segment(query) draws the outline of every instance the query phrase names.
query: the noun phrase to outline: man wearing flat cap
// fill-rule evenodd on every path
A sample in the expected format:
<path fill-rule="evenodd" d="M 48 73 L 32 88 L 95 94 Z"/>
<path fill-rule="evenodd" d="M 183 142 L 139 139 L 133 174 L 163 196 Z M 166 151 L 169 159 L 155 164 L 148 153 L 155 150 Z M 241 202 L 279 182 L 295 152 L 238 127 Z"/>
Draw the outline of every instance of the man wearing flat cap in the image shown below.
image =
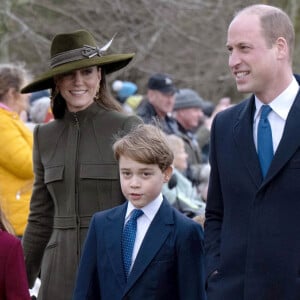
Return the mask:
<path fill-rule="evenodd" d="M 176 119 L 172 118 L 171 114 L 173 110 L 175 99 L 175 94 L 177 90 L 171 78 L 166 74 L 162 74 L 158 73 L 153 75 L 149 79 L 147 88 L 147 97 L 143 99 L 143 100 L 137 109 L 137 115 L 141 117 L 145 123 L 150 124 L 158 125 L 166 134 L 178 134 Z"/>
<path fill-rule="evenodd" d="M 186 150 L 188 154 L 188 167 L 186 176 L 197 186 L 200 182 L 200 172 L 202 160 L 202 152 L 197 141 L 195 133 L 198 128 L 204 117 L 203 109 L 206 102 L 201 98 L 197 92 L 191 89 L 181 89 L 175 94 L 174 115 L 177 121 L 178 128 L 179 134 L 184 141 Z"/>

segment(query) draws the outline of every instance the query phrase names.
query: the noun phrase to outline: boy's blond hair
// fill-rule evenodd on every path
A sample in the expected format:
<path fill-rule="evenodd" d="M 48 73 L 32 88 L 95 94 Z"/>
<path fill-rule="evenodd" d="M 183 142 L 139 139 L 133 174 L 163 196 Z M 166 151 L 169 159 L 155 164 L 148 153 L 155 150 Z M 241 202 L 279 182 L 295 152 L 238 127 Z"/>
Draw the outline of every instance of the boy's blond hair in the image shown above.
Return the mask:
<path fill-rule="evenodd" d="M 158 165 L 161 171 L 165 171 L 168 167 L 172 165 L 174 158 L 173 152 L 168 142 L 164 133 L 157 127 L 153 125 L 147 124 L 140 124 L 127 134 L 123 137 L 117 138 L 116 142 L 113 145 L 113 149 L 115 157 L 119 162 L 120 156 L 125 156 L 130 158 L 140 163 L 149 164 L 153 164 Z"/>

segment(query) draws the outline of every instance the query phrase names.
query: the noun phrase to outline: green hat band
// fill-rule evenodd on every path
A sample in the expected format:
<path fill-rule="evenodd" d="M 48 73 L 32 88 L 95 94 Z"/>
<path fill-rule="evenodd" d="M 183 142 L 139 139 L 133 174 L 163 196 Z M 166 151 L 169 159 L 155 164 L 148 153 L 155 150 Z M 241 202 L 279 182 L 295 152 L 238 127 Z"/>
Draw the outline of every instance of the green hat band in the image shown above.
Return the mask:
<path fill-rule="evenodd" d="M 86 58 L 91 58 L 97 55 L 97 56 L 101 57 L 102 55 L 105 51 L 101 50 L 99 47 L 95 47 L 87 45 L 84 45 L 84 47 L 67 51 L 61 53 L 51 58 L 50 63 L 51 68 L 53 68 L 62 64 Z"/>

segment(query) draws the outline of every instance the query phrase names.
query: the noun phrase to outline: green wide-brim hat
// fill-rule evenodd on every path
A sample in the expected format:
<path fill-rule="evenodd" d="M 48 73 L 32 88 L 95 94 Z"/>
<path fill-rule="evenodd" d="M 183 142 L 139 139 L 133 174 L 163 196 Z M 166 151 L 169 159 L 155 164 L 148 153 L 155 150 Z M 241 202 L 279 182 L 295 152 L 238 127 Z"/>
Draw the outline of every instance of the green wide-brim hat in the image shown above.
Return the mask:
<path fill-rule="evenodd" d="M 41 90 L 48 89 L 53 87 L 53 78 L 54 76 L 70 72 L 75 70 L 92 66 L 99 66 L 105 69 L 105 73 L 108 74 L 118 70 L 126 66 L 131 61 L 134 56 L 134 53 L 119 54 L 110 54 L 106 55 L 105 53 L 112 41 L 112 40 L 102 48 L 98 47 L 92 35 L 87 30 L 80 30 L 70 33 L 59 34 L 54 37 L 51 47 L 50 70 L 47 71 L 35 78 L 34 81 L 22 88 L 21 93 L 30 93 Z"/>

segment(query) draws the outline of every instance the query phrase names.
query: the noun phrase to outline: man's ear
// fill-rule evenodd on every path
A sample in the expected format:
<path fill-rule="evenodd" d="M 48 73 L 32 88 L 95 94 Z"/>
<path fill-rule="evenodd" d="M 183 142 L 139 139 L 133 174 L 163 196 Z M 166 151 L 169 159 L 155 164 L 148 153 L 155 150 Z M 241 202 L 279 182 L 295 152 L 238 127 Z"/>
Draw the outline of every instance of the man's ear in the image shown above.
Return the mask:
<path fill-rule="evenodd" d="M 279 37 L 276 41 L 277 52 L 277 56 L 280 60 L 281 59 L 288 57 L 289 53 L 289 49 L 288 45 L 286 41 L 283 37 Z"/>
<path fill-rule="evenodd" d="M 154 90 L 148 90 L 147 92 L 147 96 L 149 103 L 150 103 L 152 104 L 156 97 L 156 91 Z"/>

